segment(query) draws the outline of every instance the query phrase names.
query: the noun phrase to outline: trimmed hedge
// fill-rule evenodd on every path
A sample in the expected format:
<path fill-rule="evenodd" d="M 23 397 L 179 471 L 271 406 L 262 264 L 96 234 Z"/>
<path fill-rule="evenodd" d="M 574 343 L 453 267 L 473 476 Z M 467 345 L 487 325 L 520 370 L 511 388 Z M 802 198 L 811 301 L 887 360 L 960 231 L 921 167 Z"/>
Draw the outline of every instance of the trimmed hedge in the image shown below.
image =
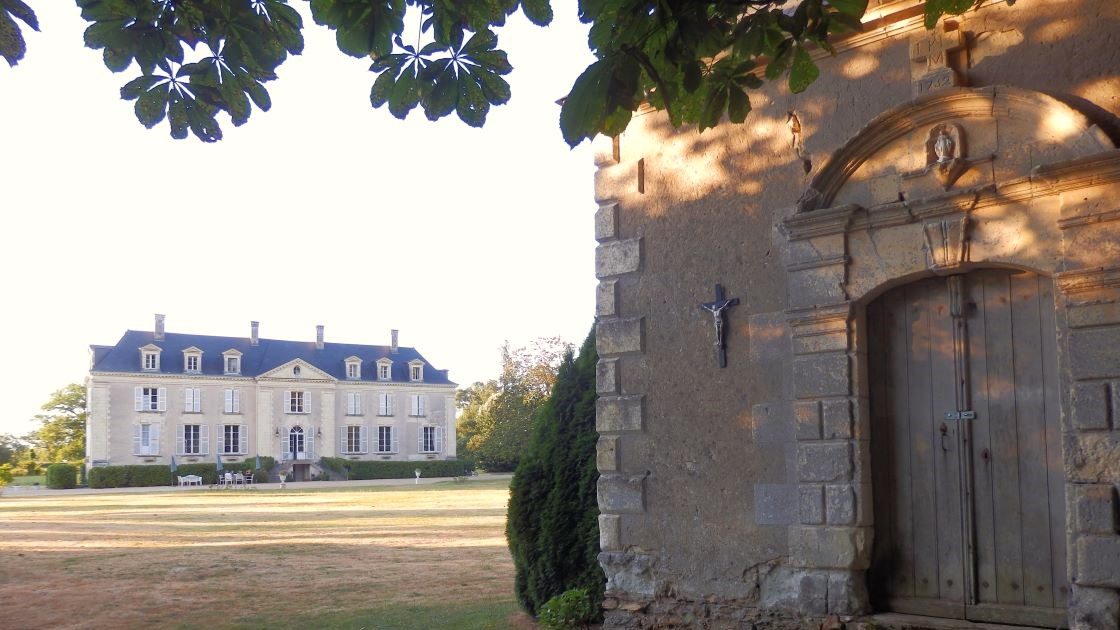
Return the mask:
<path fill-rule="evenodd" d="M 97 488 L 169 486 L 176 484 L 176 476 L 199 475 L 205 484 L 209 486 L 217 482 L 216 463 L 194 463 L 177 465 L 176 473 L 172 474 L 168 465 L 131 465 L 96 467 L 89 469 L 87 475 L 89 488 Z M 255 479 L 263 481 L 267 479 L 269 470 L 276 464 L 273 457 L 260 456 L 262 469 L 254 469 L 256 458 L 251 458 L 237 462 L 223 462 L 224 470 L 232 472 L 253 469 Z"/>
<path fill-rule="evenodd" d="M 329 469 L 336 473 L 343 479 L 357 480 L 414 478 L 416 469 L 420 469 L 422 477 L 455 477 L 469 474 L 474 468 L 473 461 L 467 460 L 384 461 L 358 461 L 341 458 L 324 458 L 320 461 Z"/>
<path fill-rule="evenodd" d="M 56 463 L 47 467 L 46 472 L 46 484 L 49 489 L 72 489 L 76 487 L 77 483 L 77 467 L 71 464 L 65 463 Z"/>

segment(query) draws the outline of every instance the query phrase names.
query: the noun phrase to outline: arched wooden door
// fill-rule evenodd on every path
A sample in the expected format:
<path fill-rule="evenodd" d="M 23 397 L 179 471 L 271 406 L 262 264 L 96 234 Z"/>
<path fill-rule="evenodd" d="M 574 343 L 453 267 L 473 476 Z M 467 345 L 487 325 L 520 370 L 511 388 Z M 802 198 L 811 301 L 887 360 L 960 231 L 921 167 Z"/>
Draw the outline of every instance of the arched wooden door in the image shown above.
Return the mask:
<path fill-rule="evenodd" d="M 875 535 L 870 584 L 873 601 L 881 609 L 945 617 L 1053 627 L 1064 624 L 1067 599 L 1064 478 L 1060 448 L 1060 415 L 1052 281 L 1032 273 L 993 269 L 916 282 L 888 292 L 867 307 L 867 317 Z"/>

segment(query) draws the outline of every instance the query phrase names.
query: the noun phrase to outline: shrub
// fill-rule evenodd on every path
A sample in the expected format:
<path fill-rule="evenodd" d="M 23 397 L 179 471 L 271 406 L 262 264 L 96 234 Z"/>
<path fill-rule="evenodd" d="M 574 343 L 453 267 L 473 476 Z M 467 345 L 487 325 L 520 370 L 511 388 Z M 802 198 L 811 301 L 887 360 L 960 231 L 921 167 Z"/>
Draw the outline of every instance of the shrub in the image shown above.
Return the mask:
<path fill-rule="evenodd" d="M 506 535 L 515 567 L 515 592 L 521 607 L 536 616 L 545 603 L 555 596 L 571 589 L 584 589 L 596 618 L 605 588 L 605 577 L 598 563 L 599 543 L 595 453 L 598 435 L 595 429 L 595 367 L 597 358 L 593 328 L 575 360 L 569 353 L 561 366 L 550 397 L 536 418 L 530 443 L 511 482 Z"/>
<path fill-rule="evenodd" d="M 11 464 L 6 463 L 1 465 L 0 466 L 0 487 L 11 483 L 14 477 Z"/>
<path fill-rule="evenodd" d="M 178 465 L 173 475 L 168 465 L 134 465 L 110 466 L 91 468 L 88 472 L 88 483 L 90 488 L 136 487 L 169 486 L 175 484 L 177 476 L 197 475 L 201 477 L 204 484 L 209 485 L 216 483 L 218 477 L 215 463 L 193 463 Z M 271 457 L 261 456 L 261 469 L 255 469 L 256 457 L 237 462 L 223 462 L 224 470 L 232 472 L 248 470 L 253 470 L 255 479 L 263 481 L 267 479 L 269 472 L 275 465 L 275 459 Z"/>
<path fill-rule="evenodd" d="M 121 466 L 105 466 L 103 467 L 94 467 L 89 470 L 88 477 L 88 483 L 90 488 L 105 488 L 126 487 L 126 474 L 125 467 Z"/>
<path fill-rule="evenodd" d="M 468 460 L 385 461 L 358 461 L 339 458 L 329 458 L 325 457 L 321 459 L 323 466 L 334 472 L 338 478 L 354 480 L 415 478 L 415 470 L 420 469 L 422 477 L 452 477 L 461 476 L 473 468 L 473 463 Z"/>
<path fill-rule="evenodd" d="M 569 590 L 548 600 L 540 609 L 538 621 L 544 628 L 556 630 L 568 630 L 578 628 L 583 628 L 596 619 L 597 613 L 596 607 L 586 588 Z"/>
<path fill-rule="evenodd" d="M 46 484 L 48 488 L 55 489 L 71 489 L 76 487 L 77 483 L 77 469 L 74 465 L 66 463 L 56 463 L 48 466 L 46 470 Z"/>

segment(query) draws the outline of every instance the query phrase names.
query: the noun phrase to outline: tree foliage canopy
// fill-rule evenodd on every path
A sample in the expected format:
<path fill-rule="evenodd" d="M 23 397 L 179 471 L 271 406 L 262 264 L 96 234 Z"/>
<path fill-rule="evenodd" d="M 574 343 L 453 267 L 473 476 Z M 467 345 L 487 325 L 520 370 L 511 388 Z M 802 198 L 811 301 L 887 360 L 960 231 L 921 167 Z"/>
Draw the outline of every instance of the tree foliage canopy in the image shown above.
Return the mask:
<path fill-rule="evenodd" d="M 624 130 L 641 102 L 666 111 L 673 125 L 698 124 L 701 131 L 722 121 L 743 122 L 751 109 L 749 91 L 785 76 L 792 92 L 803 92 L 820 74 L 809 52 L 816 46 L 833 53 L 829 40 L 844 31 L 859 30 L 868 0 L 579 0 L 579 18 L 590 25 L 588 44 L 596 59 L 576 80 L 563 103 L 559 122 L 564 139 L 573 146 L 600 133 L 614 135 Z M 122 99 L 133 101 L 138 120 L 149 129 L 166 121 L 172 137 L 180 139 L 192 134 L 206 143 L 222 138 L 218 115 L 224 112 L 236 127 L 247 122 L 254 107 L 266 112 L 272 104 L 264 84 L 277 78 L 277 67 L 303 49 L 303 19 L 285 0 L 75 0 L 90 25 L 85 32 L 85 45 L 102 51 L 108 69 L 133 75 L 120 90 Z M 418 106 L 431 121 L 455 113 L 466 125 L 482 126 L 491 107 L 506 103 L 512 94 L 505 78 L 513 69 L 495 31 L 518 11 L 539 27 L 548 25 L 554 16 L 550 0 L 309 0 L 313 21 L 334 31 L 339 50 L 349 56 L 372 59 L 371 106 L 384 107 L 401 120 Z M 38 31 L 36 15 L 23 0 L 0 0 L 0 55 L 14 66 L 27 52 L 19 22 Z M 984 0 L 925 0 L 925 23 L 931 29 L 943 14 L 961 14 Z"/>
<path fill-rule="evenodd" d="M 86 420 L 88 415 L 86 403 L 86 390 L 81 384 L 72 383 L 54 392 L 42 408 L 45 413 L 36 415 L 34 419 L 40 423 L 40 427 L 30 435 L 33 444 L 37 450 L 40 461 L 51 462 L 70 462 L 83 460 L 85 453 Z"/>

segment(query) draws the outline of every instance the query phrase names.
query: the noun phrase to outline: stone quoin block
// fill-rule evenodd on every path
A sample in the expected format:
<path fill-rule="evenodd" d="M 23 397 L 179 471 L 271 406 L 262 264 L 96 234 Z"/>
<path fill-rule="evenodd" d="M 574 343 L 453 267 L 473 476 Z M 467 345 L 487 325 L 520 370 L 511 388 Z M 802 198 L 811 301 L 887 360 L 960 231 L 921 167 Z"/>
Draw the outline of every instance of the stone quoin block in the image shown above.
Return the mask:
<path fill-rule="evenodd" d="M 1079 383 L 1075 385 L 1072 403 L 1073 409 L 1073 423 L 1076 428 L 1083 430 L 1106 430 L 1110 428 L 1111 419 L 1110 396 L 1110 389 L 1105 382 L 1092 382 L 1090 383 Z"/>
<path fill-rule="evenodd" d="M 619 210 L 617 202 L 602 204 L 596 212 L 594 217 L 595 231 L 595 239 L 600 242 L 618 238 Z"/>
<path fill-rule="evenodd" d="M 823 439 L 848 439 L 853 437 L 852 426 L 852 405 L 847 399 L 822 401 Z"/>
<path fill-rule="evenodd" d="M 851 485 L 831 485 L 826 487 L 826 508 L 827 522 L 831 525 L 854 525 L 856 520 L 856 495 Z"/>
<path fill-rule="evenodd" d="M 837 396 L 848 396 L 850 392 L 850 372 L 849 357 L 843 353 L 831 353 L 798 357 L 793 360 L 793 379 L 795 397 L 801 399 Z"/>
<path fill-rule="evenodd" d="M 1120 536 L 1113 535 L 1105 536 L 1088 535 L 1080 537 L 1077 541 L 1077 559 L 1078 573 L 1076 577 L 1076 583 L 1081 585 L 1116 589 L 1120 589 Z"/>
<path fill-rule="evenodd" d="M 870 566 L 870 529 L 855 527 L 834 527 L 796 526 L 789 529 L 789 548 L 791 556 L 791 563 L 795 566 L 828 569 L 863 570 Z"/>
<path fill-rule="evenodd" d="M 620 515 L 601 514 L 598 517 L 600 540 L 600 545 L 601 551 L 621 551 L 621 519 Z"/>
<path fill-rule="evenodd" d="M 603 512 L 612 513 L 640 513 L 644 511 L 644 495 L 645 475 L 629 476 L 605 474 L 599 477 L 597 488 L 598 506 Z"/>
<path fill-rule="evenodd" d="M 799 440 L 820 440 L 822 435 L 821 412 L 821 405 L 820 401 L 806 401 L 794 403 L 794 414 L 796 426 L 796 438 Z"/>
<path fill-rule="evenodd" d="M 643 395 L 633 396 L 600 396 L 596 402 L 596 430 L 600 432 L 641 431 L 643 422 Z"/>
<path fill-rule="evenodd" d="M 813 615 L 822 615 L 827 612 L 828 592 L 828 578 L 827 573 L 814 571 L 806 572 L 800 576 L 798 587 L 798 609 L 801 613 Z"/>
<path fill-rule="evenodd" d="M 853 469 L 852 449 L 849 443 L 804 443 L 798 445 L 798 471 L 800 482 L 839 482 L 851 480 Z"/>
<path fill-rule="evenodd" d="M 619 436 L 600 436 L 596 446 L 596 457 L 597 469 L 602 473 L 611 472 L 615 472 L 619 470 Z"/>
<path fill-rule="evenodd" d="M 799 485 L 798 509 L 800 524 L 815 525 L 823 524 L 825 520 L 825 496 L 824 487 L 820 485 Z"/>
<path fill-rule="evenodd" d="M 1082 533 L 1105 534 L 1116 534 L 1118 525 L 1118 513 L 1117 491 L 1111 484 L 1068 484 L 1067 489 L 1067 500 L 1071 524 L 1074 530 Z"/>
<path fill-rule="evenodd" d="M 866 588 L 866 579 L 863 573 L 846 571 L 837 572 L 829 572 L 828 585 L 828 612 L 833 614 L 846 615 L 859 615 L 869 611 L 867 605 L 869 600 Z"/>
<path fill-rule="evenodd" d="M 596 277 L 600 279 L 638 271 L 640 267 L 641 238 L 636 238 L 618 241 L 614 241 L 601 244 L 596 248 L 595 259 Z"/>
<path fill-rule="evenodd" d="M 1089 630 L 1110 629 L 1120 627 L 1120 593 L 1113 589 L 1088 587 L 1074 584 L 1072 588 L 1069 607 L 1070 613 L 1070 630 Z"/>
<path fill-rule="evenodd" d="M 625 318 L 600 321 L 596 327 L 596 349 L 600 356 L 606 355 L 641 352 L 643 347 L 643 325 L 642 318 Z"/>
<path fill-rule="evenodd" d="M 617 280 L 603 280 L 597 285 L 596 296 L 596 316 L 601 317 L 610 317 L 618 314 L 618 284 Z"/>
<path fill-rule="evenodd" d="M 618 365 L 618 359 L 614 358 L 608 359 L 599 359 L 596 366 L 596 392 L 601 395 L 606 394 L 620 393 L 621 387 Z"/>

